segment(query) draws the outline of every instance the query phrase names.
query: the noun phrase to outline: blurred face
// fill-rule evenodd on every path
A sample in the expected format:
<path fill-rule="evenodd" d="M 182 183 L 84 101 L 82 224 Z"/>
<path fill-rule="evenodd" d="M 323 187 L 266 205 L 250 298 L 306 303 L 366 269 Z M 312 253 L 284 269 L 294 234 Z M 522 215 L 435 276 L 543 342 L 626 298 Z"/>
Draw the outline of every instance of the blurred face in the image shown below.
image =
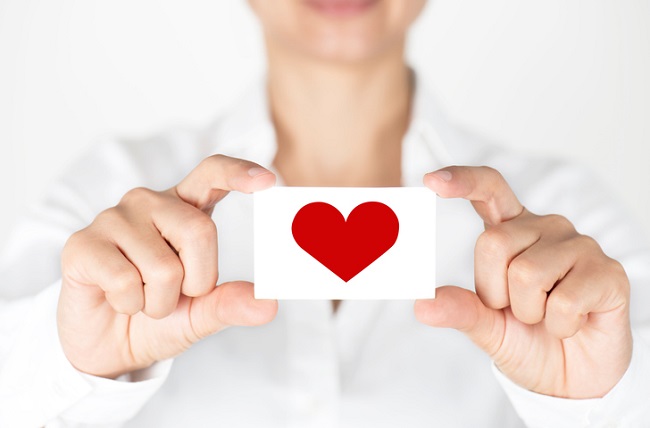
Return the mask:
<path fill-rule="evenodd" d="M 277 48 L 288 49 L 296 53 L 321 59 L 352 62 L 370 59 L 402 44 L 409 27 L 423 8 L 427 0 L 248 0 L 261 22 L 269 45 Z"/>

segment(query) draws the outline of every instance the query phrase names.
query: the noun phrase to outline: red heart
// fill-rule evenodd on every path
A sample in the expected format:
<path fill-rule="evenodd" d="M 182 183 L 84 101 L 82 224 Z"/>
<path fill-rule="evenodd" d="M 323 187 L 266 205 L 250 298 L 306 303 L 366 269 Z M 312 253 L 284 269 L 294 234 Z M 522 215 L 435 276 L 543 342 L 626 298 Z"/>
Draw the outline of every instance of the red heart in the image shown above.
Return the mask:
<path fill-rule="evenodd" d="M 390 207 L 380 202 L 369 202 L 363 203 L 354 208 L 346 220 L 337 208 L 323 202 L 316 202 L 305 205 L 296 213 L 292 226 L 292 233 L 297 244 L 318 261 L 346 282 L 363 270 L 393 246 L 396 241 L 399 230 L 398 218 Z"/>

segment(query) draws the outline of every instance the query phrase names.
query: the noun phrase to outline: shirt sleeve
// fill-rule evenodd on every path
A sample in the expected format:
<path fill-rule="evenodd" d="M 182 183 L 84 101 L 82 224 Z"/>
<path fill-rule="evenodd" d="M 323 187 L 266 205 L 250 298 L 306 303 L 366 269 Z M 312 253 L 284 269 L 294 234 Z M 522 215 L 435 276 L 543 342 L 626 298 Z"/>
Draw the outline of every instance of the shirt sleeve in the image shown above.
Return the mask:
<path fill-rule="evenodd" d="M 650 420 L 650 311 L 648 305 L 650 298 L 650 246 L 641 226 L 631 218 L 606 184 L 601 182 L 587 171 L 568 164 L 551 165 L 553 167 L 539 166 L 542 178 L 532 179 L 525 197 L 524 204 L 534 212 L 542 214 L 553 212 L 566 216 L 576 227 L 579 232 L 592 237 L 600 244 L 605 254 L 620 262 L 625 269 L 631 286 L 630 315 L 633 333 L 633 355 L 627 371 L 612 390 L 603 398 L 583 400 L 565 399 L 538 394 L 524 389 L 511 381 L 493 365 L 494 372 L 518 414 L 529 427 L 647 427 Z"/>
<path fill-rule="evenodd" d="M 577 400 L 554 397 L 540 394 L 524 389 L 510 380 L 493 364 L 493 372 L 519 415 L 528 427 L 533 428 L 551 427 L 555 428 L 630 427 L 641 427 L 646 425 L 650 419 L 650 349 L 650 343 L 638 333 L 634 332 L 633 356 L 627 371 L 614 388 L 602 398 Z"/>
<path fill-rule="evenodd" d="M 2 307 L 2 318 L 12 324 L 16 337 L 0 371 L 0 426 L 15 427 L 73 427 L 90 425 L 99 426 L 117 426 L 133 417 L 147 401 L 163 384 L 171 367 L 171 361 L 161 362 L 150 368 L 113 380 L 93 376 L 79 372 L 68 361 L 61 348 L 56 327 L 56 309 L 60 287 L 59 281 L 36 296 L 7 304 Z M 5 323 L 3 331 L 8 329 Z"/>
<path fill-rule="evenodd" d="M 90 224 L 98 213 L 117 202 L 128 189 L 139 186 L 166 188 L 170 181 L 177 180 L 189 166 L 177 161 L 180 157 L 171 155 L 180 149 L 182 139 L 173 147 L 164 141 L 152 141 L 142 145 L 108 141 L 101 143 L 71 166 L 63 176 L 50 186 L 47 195 L 21 216 L 21 221 L 13 228 L 12 233 L 2 244 L 0 255 L 0 427 L 43 427 L 118 426 L 133 417 L 160 387 L 169 373 L 172 361 L 160 362 L 149 368 L 115 380 L 94 377 L 77 371 L 69 362 L 62 351 L 56 326 L 56 311 L 60 287 L 60 253 L 70 235 Z"/>

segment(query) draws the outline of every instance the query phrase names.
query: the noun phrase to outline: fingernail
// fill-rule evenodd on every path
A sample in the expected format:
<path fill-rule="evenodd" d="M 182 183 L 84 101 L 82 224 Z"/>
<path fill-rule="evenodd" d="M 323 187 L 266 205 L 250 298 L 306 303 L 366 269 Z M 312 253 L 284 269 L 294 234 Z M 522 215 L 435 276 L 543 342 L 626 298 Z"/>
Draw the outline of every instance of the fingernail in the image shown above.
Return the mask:
<path fill-rule="evenodd" d="M 249 176 L 254 177 L 271 172 L 266 169 L 261 167 L 254 167 L 248 170 L 248 172 Z"/>
<path fill-rule="evenodd" d="M 440 170 L 432 173 L 432 175 L 436 176 L 436 177 L 445 182 L 447 182 L 451 181 L 452 177 L 452 173 L 450 171 L 444 170 Z"/>

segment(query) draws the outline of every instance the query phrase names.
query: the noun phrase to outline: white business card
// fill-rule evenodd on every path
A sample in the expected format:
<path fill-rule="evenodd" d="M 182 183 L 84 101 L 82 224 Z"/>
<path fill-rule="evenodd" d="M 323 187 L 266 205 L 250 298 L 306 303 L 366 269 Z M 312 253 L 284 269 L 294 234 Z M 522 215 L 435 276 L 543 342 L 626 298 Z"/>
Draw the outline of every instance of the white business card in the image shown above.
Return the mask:
<path fill-rule="evenodd" d="M 255 297 L 259 299 L 414 299 L 435 297 L 436 194 L 425 188 L 363 188 L 275 187 L 254 194 L 254 267 Z"/>

